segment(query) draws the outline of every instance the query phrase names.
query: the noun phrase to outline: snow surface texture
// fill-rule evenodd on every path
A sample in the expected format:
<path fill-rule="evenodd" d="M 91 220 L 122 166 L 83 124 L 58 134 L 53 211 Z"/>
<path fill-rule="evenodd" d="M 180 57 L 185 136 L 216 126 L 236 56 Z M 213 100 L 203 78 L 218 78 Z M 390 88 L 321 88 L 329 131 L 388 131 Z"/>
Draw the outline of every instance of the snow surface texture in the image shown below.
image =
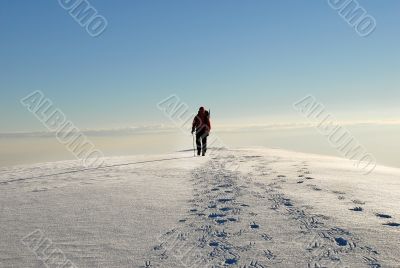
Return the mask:
<path fill-rule="evenodd" d="M 345 159 L 291 152 L 275 149 L 244 149 L 240 150 L 224 150 L 206 157 L 193 158 L 190 151 L 166 155 L 123 157 L 105 159 L 107 167 L 83 171 L 76 160 L 0 169 L 0 267 L 57 267 L 56 263 L 49 261 L 23 243 L 23 238 L 37 229 L 77 267 L 400 267 L 400 210 L 398 206 L 400 198 L 400 170 L 379 166 L 371 175 L 364 175 Z"/>

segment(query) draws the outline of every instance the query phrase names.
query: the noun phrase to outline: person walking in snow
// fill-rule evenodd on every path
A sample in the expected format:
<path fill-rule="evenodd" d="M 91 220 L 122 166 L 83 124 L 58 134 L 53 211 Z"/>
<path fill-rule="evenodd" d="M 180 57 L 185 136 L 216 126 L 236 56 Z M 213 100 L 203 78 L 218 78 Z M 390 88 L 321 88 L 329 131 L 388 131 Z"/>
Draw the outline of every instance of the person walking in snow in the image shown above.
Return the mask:
<path fill-rule="evenodd" d="M 209 136 L 211 129 L 211 125 L 208 111 L 206 111 L 204 107 L 200 107 L 198 113 L 194 118 L 192 125 L 192 134 L 196 132 L 196 137 L 197 155 L 200 156 L 200 155 L 205 156 L 207 149 L 207 137 Z"/>

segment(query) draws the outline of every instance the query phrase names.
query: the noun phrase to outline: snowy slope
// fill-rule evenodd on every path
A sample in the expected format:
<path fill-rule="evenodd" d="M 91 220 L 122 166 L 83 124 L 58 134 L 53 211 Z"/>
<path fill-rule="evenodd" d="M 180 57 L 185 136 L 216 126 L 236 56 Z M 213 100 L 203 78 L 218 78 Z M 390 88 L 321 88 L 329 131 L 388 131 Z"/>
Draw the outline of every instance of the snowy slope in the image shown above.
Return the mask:
<path fill-rule="evenodd" d="M 82 171 L 77 162 L 70 161 L 0 169 L 0 267 L 56 267 L 63 261 L 46 260 L 44 250 L 41 255 L 40 243 L 26 243 L 26 236 L 37 230 L 76 267 L 314 267 L 400 267 L 398 252 L 400 248 L 400 210 L 398 206 L 400 198 L 400 170 L 380 166 L 369 176 L 364 175 L 347 160 L 337 158 L 291 152 L 275 149 L 244 149 L 240 150 L 224 150 L 204 158 L 192 158 L 191 151 L 162 155 L 108 158 L 105 168 Z M 38 245 L 36 251 L 31 245 Z"/>

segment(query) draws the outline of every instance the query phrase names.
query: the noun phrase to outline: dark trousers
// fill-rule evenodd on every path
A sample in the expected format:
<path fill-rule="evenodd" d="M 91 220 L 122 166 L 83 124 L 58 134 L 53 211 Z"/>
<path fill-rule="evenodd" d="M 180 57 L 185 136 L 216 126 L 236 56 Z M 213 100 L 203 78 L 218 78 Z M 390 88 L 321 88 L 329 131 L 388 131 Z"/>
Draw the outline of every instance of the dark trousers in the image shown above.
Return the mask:
<path fill-rule="evenodd" d="M 197 153 L 199 156 L 201 153 L 205 154 L 207 150 L 207 141 L 208 133 L 204 132 L 198 132 L 200 133 L 196 133 L 196 137 Z"/>

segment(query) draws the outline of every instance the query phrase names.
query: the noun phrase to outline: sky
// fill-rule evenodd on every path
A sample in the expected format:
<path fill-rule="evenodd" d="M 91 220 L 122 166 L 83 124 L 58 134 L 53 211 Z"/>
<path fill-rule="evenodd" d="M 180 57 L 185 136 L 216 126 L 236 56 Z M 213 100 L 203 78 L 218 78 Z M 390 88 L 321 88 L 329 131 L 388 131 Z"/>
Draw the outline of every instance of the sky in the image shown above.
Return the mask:
<path fill-rule="evenodd" d="M 375 1 L 369 0 L 347 0 L 359 4 L 376 22 L 376 29 L 368 36 L 362 37 L 329 4 L 332 0 L 311 1 L 307 0 L 217 0 L 188 1 L 178 0 L 92 0 L 88 2 L 109 22 L 104 32 L 96 37 L 91 36 L 60 3 L 79 0 L 30 1 L 24 0 L 0 0 L 0 166 L 25 163 L 69 159 L 73 156 L 48 133 L 44 125 L 21 104 L 20 100 L 32 92 L 40 90 L 76 126 L 85 132 L 106 155 L 115 155 L 167 151 L 186 148 L 191 145 L 191 138 L 173 133 L 169 128 L 175 126 L 164 113 L 157 108 L 157 103 L 174 94 L 195 114 L 200 105 L 212 110 L 213 133 L 218 133 L 229 146 L 259 146 L 277 147 L 300 151 L 333 155 L 338 154 L 315 129 L 301 127 L 309 120 L 293 108 L 293 103 L 309 95 L 314 96 L 341 124 L 352 129 L 357 139 L 377 157 L 379 163 L 400 167 L 397 160 L 400 144 L 397 138 L 400 134 L 400 83 L 398 77 L 400 70 L 400 2 L 396 0 Z M 360 122 L 370 122 L 364 128 Z"/>
<path fill-rule="evenodd" d="M 105 32 L 98 37 L 92 37 L 55 1 L 1 0 L 0 5 L 0 74 L 0 132 L 40 131 L 45 128 L 19 103 L 20 99 L 35 90 L 41 90 L 77 125 L 84 129 L 114 128 L 165 123 L 169 120 L 155 107 L 158 102 L 174 93 L 195 110 L 201 105 L 211 108 L 218 123 L 235 123 L 303 120 L 292 110 L 292 103 L 311 93 L 342 119 L 383 119 L 400 117 L 398 102 L 400 95 L 398 74 L 400 70 L 400 54 L 398 50 L 400 38 L 400 1 L 358 1 L 377 20 L 377 28 L 369 37 L 361 37 L 329 6 L 328 1 L 291 0 L 219 1 L 141 1 L 118 1 L 96 0 L 89 1 L 108 22 Z"/>

